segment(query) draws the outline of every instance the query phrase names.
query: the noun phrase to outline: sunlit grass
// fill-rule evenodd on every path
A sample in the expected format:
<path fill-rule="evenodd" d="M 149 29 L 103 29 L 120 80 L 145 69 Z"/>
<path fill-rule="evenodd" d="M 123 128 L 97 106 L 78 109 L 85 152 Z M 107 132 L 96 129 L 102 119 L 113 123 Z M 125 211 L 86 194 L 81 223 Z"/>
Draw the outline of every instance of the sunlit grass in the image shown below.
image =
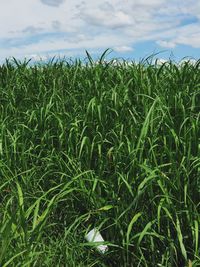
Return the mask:
<path fill-rule="evenodd" d="M 87 52 L 88 62 L 85 66 L 80 60 L 70 63 L 66 61 L 51 61 L 44 65 L 29 65 L 28 62 L 8 61 L 0 67 L 0 192 L 0 264 L 4 266 L 67 266 L 71 267 L 86 266 L 118 266 L 122 267 L 137 266 L 200 266 L 199 244 L 200 174 L 200 60 L 193 64 L 187 61 L 179 65 L 169 61 L 162 64 L 152 63 L 144 60 L 139 63 L 120 62 L 114 66 L 113 61 L 108 62 L 104 61 L 107 51 L 102 54 L 97 65 Z M 86 233 L 95 227 L 99 229 L 109 248 L 104 255 L 99 254 L 93 245 L 85 240 Z"/>

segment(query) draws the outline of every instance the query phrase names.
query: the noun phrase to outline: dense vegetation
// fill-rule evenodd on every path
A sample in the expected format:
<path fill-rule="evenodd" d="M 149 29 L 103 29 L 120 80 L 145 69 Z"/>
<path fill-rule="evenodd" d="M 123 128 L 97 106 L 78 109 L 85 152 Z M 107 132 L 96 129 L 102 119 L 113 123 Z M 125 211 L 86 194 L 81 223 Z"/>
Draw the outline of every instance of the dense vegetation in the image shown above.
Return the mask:
<path fill-rule="evenodd" d="M 113 61 L 108 62 L 104 61 L 105 52 L 96 65 L 89 54 L 86 66 L 79 59 L 73 62 L 53 60 L 43 65 L 33 65 L 13 59 L 5 62 L 0 68 L 0 261 L 3 266 L 26 266 L 37 267 L 46 266 L 93 267 L 166 266 L 200 266 L 199 236 L 200 210 L 200 60 L 193 64 L 187 61 L 181 64 L 176 64 L 170 61 L 161 65 L 144 60 L 139 63 L 126 64 L 123 60 L 114 66 Z M 108 252 L 102 255 L 95 250 L 95 244 L 85 242 L 85 234 L 95 226 L 99 229 L 109 248 Z"/>

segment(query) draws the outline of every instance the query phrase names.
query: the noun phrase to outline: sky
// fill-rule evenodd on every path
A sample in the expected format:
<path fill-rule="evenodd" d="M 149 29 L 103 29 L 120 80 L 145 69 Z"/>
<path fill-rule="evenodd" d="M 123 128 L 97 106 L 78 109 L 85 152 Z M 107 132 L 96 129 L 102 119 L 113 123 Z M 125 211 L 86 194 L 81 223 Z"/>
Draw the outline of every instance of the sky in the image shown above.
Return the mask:
<path fill-rule="evenodd" d="M 186 57 L 200 59 L 200 1 L 196 0 L 98 0 L 89 0 L 85 1 L 79 0 L 0 0 L 0 63 L 7 58 L 14 57 L 18 59 L 31 58 L 34 60 L 45 59 L 55 56 L 71 58 L 83 58 L 86 56 L 85 49 L 89 52 L 93 58 L 98 57 L 108 48 L 110 48 L 109 58 L 121 58 L 129 60 L 139 60 L 148 56 L 154 53 L 159 53 L 156 57 L 161 60 L 165 60 L 171 58 L 178 61 Z"/>

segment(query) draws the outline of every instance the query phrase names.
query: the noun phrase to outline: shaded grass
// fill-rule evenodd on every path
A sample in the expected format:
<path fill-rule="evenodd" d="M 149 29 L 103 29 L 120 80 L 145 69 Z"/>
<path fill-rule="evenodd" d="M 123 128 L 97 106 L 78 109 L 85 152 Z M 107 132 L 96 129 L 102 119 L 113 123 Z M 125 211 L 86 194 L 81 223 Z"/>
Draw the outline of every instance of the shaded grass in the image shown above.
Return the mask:
<path fill-rule="evenodd" d="M 88 64 L 84 65 L 77 59 L 72 65 L 66 61 L 53 61 L 41 66 L 29 66 L 28 62 L 8 61 L 0 67 L 0 120 L 1 126 L 0 173 L 1 177 L 0 188 L 0 262 L 5 266 L 165 266 L 188 266 L 190 260 L 196 267 L 200 264 L 199 245 L 200 142 L 200 61 L 193 65 L 188 62 L 178 65 L 170 61 L 161 65 L 151 64 L 145 61 L 128 65 L 123 61 L 114 66 L 113 61 L 104 63 L 105 52 L 100 59 L 99 64 L 95 64 L 88 53 Z M 109 249 L 107 255 L 99 255 L 91 245 L 86 243 L 84 236 L 87 231 L 97 226 L 108 243 Z"/>

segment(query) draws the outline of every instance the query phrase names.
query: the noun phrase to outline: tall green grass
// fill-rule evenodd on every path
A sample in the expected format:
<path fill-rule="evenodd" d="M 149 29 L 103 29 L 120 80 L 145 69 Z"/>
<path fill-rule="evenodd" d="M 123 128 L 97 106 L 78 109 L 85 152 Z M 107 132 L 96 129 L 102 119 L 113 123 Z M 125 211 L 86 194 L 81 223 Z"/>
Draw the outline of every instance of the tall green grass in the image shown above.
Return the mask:
<path fill-rule="evenodd" d="M 200 60 L 193 64 L 188 61 L 178 65 L 171 61 L 161 65 L 144 60 L 138 63 L 126 64 L 126 60 L 116 63 L 105 61 L 106 49 L 97 65 L 87 52 L 88 61 L 85 65 L 79 59 L 73 62 L 53 60 L 43 65 L 29 65 L 29 61 L 20 62 L 15 59 L 6 61 L 0 68 L 0 229 L 0 264 L 4 266 L 29 266 L 33 267 L 48 266 L 90 267 L 95 266 L 146 267 L 157 266 L 200 266 L 199 236 L 200 210 Z M 109 249 L 105 255 L 98 254 L 93 244 L 85 242 L 85 234 L 94 227 L 98 228 L 105 239 Z"/>

